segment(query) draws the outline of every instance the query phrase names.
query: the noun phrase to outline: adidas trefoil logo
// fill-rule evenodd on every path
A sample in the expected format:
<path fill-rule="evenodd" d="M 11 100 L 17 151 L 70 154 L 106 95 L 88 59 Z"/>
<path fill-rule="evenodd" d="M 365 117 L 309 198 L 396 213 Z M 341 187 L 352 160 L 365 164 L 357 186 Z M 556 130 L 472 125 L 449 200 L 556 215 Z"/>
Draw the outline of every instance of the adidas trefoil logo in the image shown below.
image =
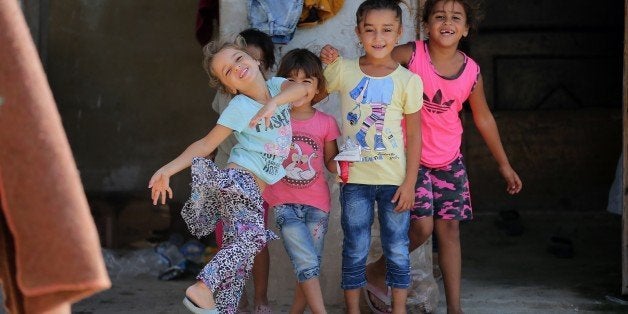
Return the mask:
<path fill-rule="evenodd" d="M 443 96 L 440 88 L 435 94 L 431 101 L 428 96 L 424 93 L 423 98 L 425 109 L 432 113 L 440 114 L 448 110 L 451 106 L 454 101 L 453 99 L 447 101 L 441 104 Z"/>

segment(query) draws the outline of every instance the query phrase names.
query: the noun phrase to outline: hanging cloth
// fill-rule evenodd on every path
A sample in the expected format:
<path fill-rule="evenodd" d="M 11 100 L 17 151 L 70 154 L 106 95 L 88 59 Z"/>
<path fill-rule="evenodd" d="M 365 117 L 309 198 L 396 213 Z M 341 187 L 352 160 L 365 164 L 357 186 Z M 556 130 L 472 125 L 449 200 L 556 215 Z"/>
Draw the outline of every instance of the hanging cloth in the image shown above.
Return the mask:
<path fill-rule="evenodd" d="M 337 14 L 340 10 L 344 4 L 344 0 L 304 0 L 303 9 L 299 20 L 298 27 L 310 27 L 318 25 L 323 23 Z"/>
<path fill-rule="evenodd" d="M 248 17 L 251 28 L 255 28 L 270 35 L 274 44 L 287 44 L 294 36 L 299 19 L 303 6 L 303 0 L 285 1 L 287 0 L 248 0 Z"/>
<path fill-rule="evenodd" d="M 219 19 L 219 0 L 199 0 L 198 6 L 196 20 L 195 34 L 198 42 L 203 46 L 212 40 L 215 31 L 214 26 L 218 25 Z"/>
<path fill-rule="evenodd" d="M 0 278 L 7 312 L 14 314 L 31 313 L 70 313 L 72 304 L 97 292 L 107 289 L 111 286 L 103 258 L 96 227 L 85 196 L 78 171 L 47 79 L 18 1 L 0 1 L 0 94 L 0 243 Z"/>

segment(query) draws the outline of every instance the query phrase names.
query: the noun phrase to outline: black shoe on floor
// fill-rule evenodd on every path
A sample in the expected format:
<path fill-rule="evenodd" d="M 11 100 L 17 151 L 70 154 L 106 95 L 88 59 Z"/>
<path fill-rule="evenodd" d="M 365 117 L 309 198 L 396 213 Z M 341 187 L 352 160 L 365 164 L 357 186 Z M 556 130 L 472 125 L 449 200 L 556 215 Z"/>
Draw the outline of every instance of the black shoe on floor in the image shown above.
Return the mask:
<path fill-rule="evenodd" d="M 523 234 L 524 228 L 521 222 L 520 215 L 516 210 L 501 210 L 495 222 L 495 225 L 504 232 L 507 236 L 518 236 Z"/>
<path fill-rule="evenodd" d="M 548 252 L 560 258 L 573 258 L 574 254 L 574 250 L 572 242 L 569 238 L 558 236 L 551 236 L 548 241 L 548 246 L 547 248 Z"/>

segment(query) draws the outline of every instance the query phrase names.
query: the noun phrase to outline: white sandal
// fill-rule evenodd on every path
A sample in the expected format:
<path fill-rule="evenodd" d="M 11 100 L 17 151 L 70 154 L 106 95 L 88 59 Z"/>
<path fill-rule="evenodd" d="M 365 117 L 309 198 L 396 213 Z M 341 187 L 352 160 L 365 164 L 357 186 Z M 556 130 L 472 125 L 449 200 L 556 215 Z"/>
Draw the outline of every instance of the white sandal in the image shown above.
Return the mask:
<path fill-rule="evenodd" d="M 199 307 L 191 300 L 186 296 L 183 300 L 183 303 L 186 307 L 189 310 L 193 313 L 198 314 L 219 314 L 219 312 L 216 308 L 208 309 L 204 309 Z"/>

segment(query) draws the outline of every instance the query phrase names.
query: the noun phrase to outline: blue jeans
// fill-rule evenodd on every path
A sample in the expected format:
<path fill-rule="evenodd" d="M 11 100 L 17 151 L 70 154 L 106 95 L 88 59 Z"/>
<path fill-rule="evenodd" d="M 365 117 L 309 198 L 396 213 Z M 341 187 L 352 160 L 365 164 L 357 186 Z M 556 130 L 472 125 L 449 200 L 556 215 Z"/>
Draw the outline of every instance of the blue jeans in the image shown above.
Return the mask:
<path fill-rule="evenodd" d="M 298 204 L 284 204 L 274 207 L 275 218 L 277 226 L 279 230 L 287 253 L 293 265 L 298 282 L 302 282 L 312 278 L 319 277 L 321 260 L 324 243 L 324 237 L 327 231 L 329 214 L 313 206 Z"/>
<path fill-rule="evenodd" d="M 398 213 L 394 211 L 395 204 L 390 202 L 399 186 L 383 185 L 341 184 L 340 193 L 340 201 L 342 209 L 341 223 L 344 234 L 342 261 L 342 274 L 341 287 L 345 290 L 356 289 L 362 287 L 366 284 L 365 270 L 371 239 L 371 227 L 374 220 L 374 204 L 377 203 L 382 247 L 387 266 L 386 281 L 387 285 L 396 288 L 408 288 L 410 284 L 409 240 L 408 233 L 410 218 L 410 211 Z"/>

